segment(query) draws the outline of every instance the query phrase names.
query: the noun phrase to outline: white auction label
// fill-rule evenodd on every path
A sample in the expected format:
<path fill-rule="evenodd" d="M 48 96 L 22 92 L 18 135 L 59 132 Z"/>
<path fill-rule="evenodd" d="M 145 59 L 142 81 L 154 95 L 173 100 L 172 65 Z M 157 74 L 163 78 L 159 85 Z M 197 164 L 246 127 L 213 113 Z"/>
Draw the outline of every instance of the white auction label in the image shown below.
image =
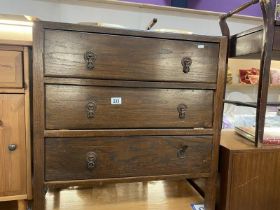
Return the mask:
<path fill-rule="evenodd" d="M 205 210 L 204 205 L 205 204 L 192 204 L 192 206 L 193 210 Z"/>
<path fill-rule="evenodd" d="M 203 45 L 198 45 L 198 49 L 204 49 L 206 47 Z"/>
<path fill-rule="evenodd" d="M 118 105 L 122 104 L 122 98 L 120 97 L 111 97 L 111 104 L 114 105 Z"/>

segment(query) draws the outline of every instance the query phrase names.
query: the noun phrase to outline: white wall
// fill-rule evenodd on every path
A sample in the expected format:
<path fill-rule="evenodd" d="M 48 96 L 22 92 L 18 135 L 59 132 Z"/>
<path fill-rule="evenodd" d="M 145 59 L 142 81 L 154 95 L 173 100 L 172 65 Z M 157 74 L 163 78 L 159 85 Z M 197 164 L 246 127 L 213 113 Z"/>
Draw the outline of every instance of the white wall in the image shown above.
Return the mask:
<path fill-rule="evenodd" d="M 0 0 L 0 13 L 5 14 L 14 14 L 35 16 L 43 20 L 74 23 L 83 22 L 103 22 L 117 24 L 136 29 L 144 29 L 154 16 L 158 18 L 158 23 L 154 28 L 166 28 L 188 30 L 198 34 L 213 35 L 220 35 L 220 31 L 218 23 L 218 17 L 214 15 L 204 15 L 192 14 L 184 12 L 179 12 L 142 8 L 130 6 L 116 5 L 102 3 L 98 3 L 74 0 L 60 1 L 36 0 Z M 233 34 L 259 25 L 262 23 L 256 20 L 248 20 L 233 18 L 230 22 L 230 27 Z"/>

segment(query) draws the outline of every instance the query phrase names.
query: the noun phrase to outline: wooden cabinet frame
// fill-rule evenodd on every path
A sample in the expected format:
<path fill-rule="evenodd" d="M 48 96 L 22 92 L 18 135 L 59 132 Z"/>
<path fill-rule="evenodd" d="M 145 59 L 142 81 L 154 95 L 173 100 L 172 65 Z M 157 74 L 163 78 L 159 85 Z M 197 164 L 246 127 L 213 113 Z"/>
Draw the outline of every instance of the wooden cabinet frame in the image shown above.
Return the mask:
<path fill-rule="evenodd" d="M 28 200 L 32 199 L 31 171 L 31 142 L 30 119 L 30 84 L 29 80 L 30 66 L 30 59 L 29 61 L 31 51 L 28 45 L 24 46 L 11 45 L 7 45 L 0 43 L 0 50 L 7 51 L 16 51 L 22 53 L 22 79 L 21 83 L 23 83 L 22 88 L 14 87 L 10 87 L 6 88 L 2 87 L 0 89 L 0 94 L 4 94 L 8 97 L 10 93 L 13 97 L 15 94 L 22 95 L 24 99 L 24 103 L 22 104 L 24 111 L 24 126 L 25 132 L 22 140 L 25 141 L 25 146 L 24 151 L 26 158 L 26 185 L 22 191 L 25 192 L 18 195 L 14 195 L 4 196 L 0 197 L 0 201 L 7 201 L 18 200 L 18 209 L 23 210 L 27 208 L 27 202 L 24 200 Z"/>

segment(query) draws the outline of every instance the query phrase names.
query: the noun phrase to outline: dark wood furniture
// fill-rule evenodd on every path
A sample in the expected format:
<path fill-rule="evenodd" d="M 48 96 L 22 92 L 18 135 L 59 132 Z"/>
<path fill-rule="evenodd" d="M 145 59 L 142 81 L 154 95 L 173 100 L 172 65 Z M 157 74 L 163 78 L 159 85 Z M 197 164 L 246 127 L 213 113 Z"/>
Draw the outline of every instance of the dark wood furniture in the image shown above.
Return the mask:
<path fill-rule="evenodd" d="M 47 187 L 80 185 L 101 182 L 137 181 L 176 178 L 189 178 L 202 177 L 207 178 L 207 185 L 205 203 L 207 210 L 214 210 L 215 196 L 215 184 L 217 168 L 224 88 L 227 41 L 227 37 L 215 37 L 161 33 L 115 29 L 48 22 L 36 22 L 34 26 L 33 94 L 34 182 L 34 195 L 33 210 L 43 210 L 45 203 L 44 197 Z"/>
<path fill-rule="evenodd" d="M 280 146 L 264 146 L 260 148 L 255 147 L 252 143 L 239 136 L 230 130 L 231 131 L 222 131 L 220 151 L 220 176 L 221 180 L 218 210 L 252 210 L 275 209 L 280 209 L 279 195 L 280 193 L 280 160 Z"/>
<path fill-rule="evenodd" d="M 280 146 L 271 146 L 255 147 L 254 143 L 250 142 L 244 138 L 235 133 L 235 130 L 222 130 L 221 135 L 219 161 L 219 173 L 217 187 L 217 193 L 216 210 L 252 210 L 275 209 L 280 209 L 279 197 L 280 189 L 280 178 L 279 180 L 280 172 Z M 196 179 L 191 180 L 191 184 L 203 195 L 207 186 L 204 179 Z"/>
<path fill-rule="evenodd" d="M 231 48 L 229 52 L 229 57 L 238 57 L 246 59 L 260 59 L 263 43 L 263 41 L 264 25 L 257 27 L 231 36 L 230 43 Z M 272 58 L 274 60 L 280 60 L 280 24 L 279 20 L 274 22 L 274 27 L 275 27 L 273 35 Z"/>
<path fill-rule="evenodd" d="M 18 210 L 18 206 L 16 202 L 14 201 L 6 201 L 4 202 L 0 202 L 0 210 Z"/>

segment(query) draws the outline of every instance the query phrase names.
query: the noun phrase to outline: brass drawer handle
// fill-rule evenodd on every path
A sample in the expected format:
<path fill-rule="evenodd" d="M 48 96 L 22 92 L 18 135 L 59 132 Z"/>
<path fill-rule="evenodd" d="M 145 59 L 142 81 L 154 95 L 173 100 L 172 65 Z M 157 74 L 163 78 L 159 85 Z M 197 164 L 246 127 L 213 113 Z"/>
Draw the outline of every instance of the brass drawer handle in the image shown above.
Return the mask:
<path fill-rule="evenodd" d="M 96 54 L 92 51 L 94 50 L 91 50 L 87 51 L 84 55 L 84 59 L 86 62 L 86 66 L 88 70 L 91 70 L 95 68 Z"/>
<path fill-rule="evenodd" d="M 179 119 L 185 119 L 186 117 L 186 115 L 187 105 L 183 104 L 179 104 L 177 107 L 177 110 L 179 114 Z"/>
<path fill-rule="evenodd" d="M 96 165 L 97 158 L 97 154 L 94 152 L 88 152 L 87 155 L 86 159 L 87 163 L 87 168 L 90 170 L 94 169 Z"/>
<path fill-rule="evenodd" d="M 87 117 L 89 119 L 94 118 L 95 116 L 96 111 L 97 107 L 96 101 L 94 100 L 90 100 L 87 105 L 86 107 Z"/>
<path fill-rule="evenodd" d="M 8 145 L 9 152 L 10 150 L 11 152 L 16 150 L 17 149 L 17 145 L 15 144 L 12 144 Z"/>
<path fill-rule="evenodd" d="M 183 57 L 181 61 L 181 63 L 183 67 L 183 72 L 185 73 L 189 73 L 190 69 L 190 67 L 192 64 L 192 59 L 189 57 Z"/>
<path fill-rule="evenodd" d="M 177 152 L 177 157 L 180 159 L 184 159 L 186 156 L 186 151 L 188 148 L 188 146 L 186 145 L 182 146 Z"/>

